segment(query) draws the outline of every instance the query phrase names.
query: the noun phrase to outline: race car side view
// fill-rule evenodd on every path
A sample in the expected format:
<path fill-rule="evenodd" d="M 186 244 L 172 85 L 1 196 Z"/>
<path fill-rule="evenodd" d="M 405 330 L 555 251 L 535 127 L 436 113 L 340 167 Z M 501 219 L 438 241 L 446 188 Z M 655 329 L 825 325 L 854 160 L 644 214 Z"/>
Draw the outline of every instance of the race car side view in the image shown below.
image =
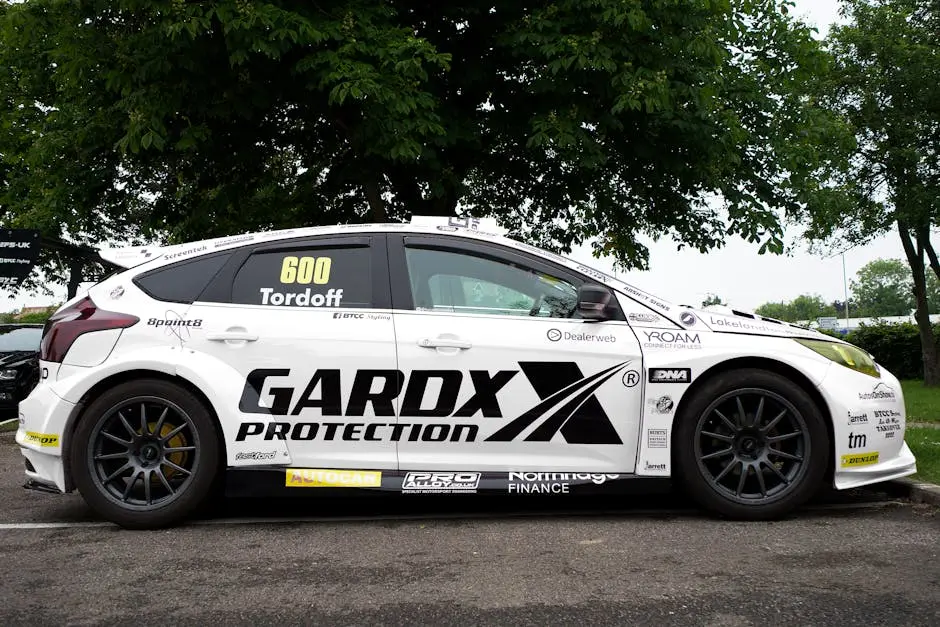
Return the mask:
<path fill-rule="evenodd" d="M 443 218 L 405 224 L 343 225 L 241 235 L 172 246 L 104 250 L 101 257 L 124 268 L 63 305 L 45 327 L 41 344 L 39 384 L 21 404 L 17 441 L 25 459 L 27 486 L 57 492 L 77 491 L 100 516 L 129 528 L 157 528 L 185 521 L 214 493 L 323 495 L 335 491 L 388 491 L 406 494 L 474 493 L 531 494 L 624 493 L 638 478 L 676 480 L 704 509 L 737 519 L 772 519 L 791 513 L 827 483 L 840 490 L 914 474 L 916 461 L 904 440 L 905 410 L 899 382 L 866 352 L 835 338 L 782 322 L 726 308 L 696 309 L 675 305 L 580 263 L 480 229 L 472 220 Z"/>

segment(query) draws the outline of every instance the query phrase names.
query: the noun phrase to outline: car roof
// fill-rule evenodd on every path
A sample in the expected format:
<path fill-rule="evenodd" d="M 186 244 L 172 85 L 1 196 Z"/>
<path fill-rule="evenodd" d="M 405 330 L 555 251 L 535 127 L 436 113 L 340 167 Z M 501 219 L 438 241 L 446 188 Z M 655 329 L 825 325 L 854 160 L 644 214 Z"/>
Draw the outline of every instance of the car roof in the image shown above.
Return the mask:
<path fill-rule="evenodd" d="M 167 246 L 149 246 L 103 249 L 98 251 L 103 259 L 125 268 L 133 268 L 146 264 L 148 269 L 213 252 L 239 247 L 259 242 L 270 242 L 313 236 L 401 232 L 458 237 L 496 243 L 523 251 L 567 267 L 623 292 L 642 303 L 659 303 L 658 312 L 669 317 L 668 312 L 676 310 L 675 304 L 648 293 L 609 274 L 571 259 L 507 237 L 506 232 L 491 219 L 462 218 L 429 216 L 414 216 L 410 223 L 347 224 L 296 228 L 240 234 Z"/>

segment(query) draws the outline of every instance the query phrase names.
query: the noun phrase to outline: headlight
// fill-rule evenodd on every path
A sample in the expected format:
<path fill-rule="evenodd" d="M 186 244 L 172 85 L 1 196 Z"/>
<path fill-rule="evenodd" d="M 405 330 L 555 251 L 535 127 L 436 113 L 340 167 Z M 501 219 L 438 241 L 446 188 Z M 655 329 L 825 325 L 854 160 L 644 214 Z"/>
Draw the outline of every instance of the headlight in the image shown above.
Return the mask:
<path fill-rule="evenodd" d="M 14 369 L 5 369 L 0 371 L 0 380 L 15 380 L 18 375 L 18 371 Z"/>
<path fill-rule="evenodd" d="M 864 351 L 854 346 L 822 340 L 796 339 L 796 341 L 817 353 L 833 361 L 853 370 L 880 379 L 880 370 L 871 356 Z"/>

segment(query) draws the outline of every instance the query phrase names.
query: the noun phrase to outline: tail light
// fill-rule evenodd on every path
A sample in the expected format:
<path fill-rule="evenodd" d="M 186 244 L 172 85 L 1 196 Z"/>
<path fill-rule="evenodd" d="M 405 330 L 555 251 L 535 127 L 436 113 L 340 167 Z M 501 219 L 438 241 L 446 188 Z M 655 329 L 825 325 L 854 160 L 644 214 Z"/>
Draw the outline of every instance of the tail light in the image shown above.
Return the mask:
<path fill-rule="evenodd" d="M 86 297 L 52 315 L 45 324 L 40 345 L 40 359 L 46 361 L 61 362 L 77 338 L 82 334 L 97 331 L 130 327 L 139 322 L 139 318 L 131 315 L 98 309 L 90 297 Z"/>

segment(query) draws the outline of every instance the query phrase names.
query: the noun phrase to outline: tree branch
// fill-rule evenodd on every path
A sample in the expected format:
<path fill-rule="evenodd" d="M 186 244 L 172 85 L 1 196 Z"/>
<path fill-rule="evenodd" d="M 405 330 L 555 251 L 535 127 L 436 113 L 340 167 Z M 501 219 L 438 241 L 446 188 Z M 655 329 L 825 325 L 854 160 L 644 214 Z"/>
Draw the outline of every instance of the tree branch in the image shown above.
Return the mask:
<path fill-rule="evenodd" d="M 938 279 L 940 279 L 940 261 L 928 237 L 925 242 L 925 247 L 931 268 L 934 272 Z"/>

